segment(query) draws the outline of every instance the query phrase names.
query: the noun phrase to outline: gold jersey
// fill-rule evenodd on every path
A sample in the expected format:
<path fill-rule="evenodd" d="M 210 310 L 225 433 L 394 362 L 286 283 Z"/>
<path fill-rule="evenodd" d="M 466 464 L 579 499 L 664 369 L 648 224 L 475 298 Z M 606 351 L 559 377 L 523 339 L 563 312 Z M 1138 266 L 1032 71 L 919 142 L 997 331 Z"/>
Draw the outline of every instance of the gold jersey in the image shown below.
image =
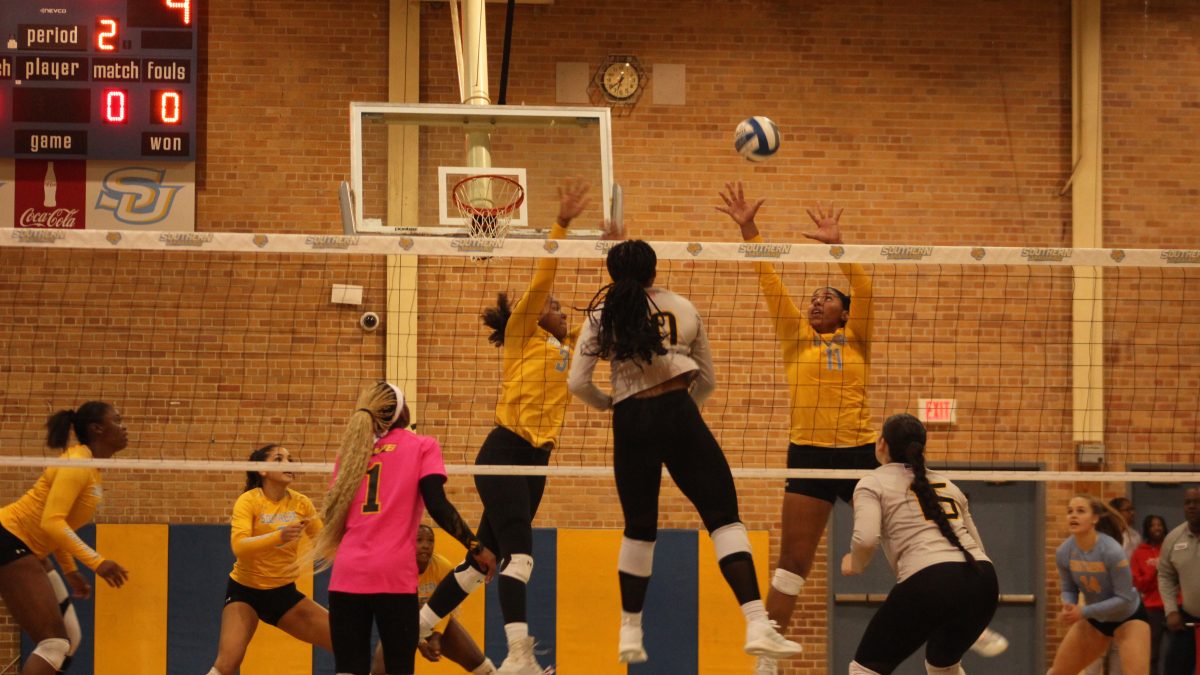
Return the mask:
<path fill-rule="evenodd" d="M 515 304 L 506 326 L 502 357 L 502 387 L 496 410 L 496 423 L 512 431 L 537 447 L 555 447 L 571 397 L 567 389 L 567 377 L 572 347 L 578 331 L 573 331 L 562 342 L 537 325 L 551 290 L 557 266 L 556 258 L 542 258 L 537 261 L 535 271 L 528 290 Z M 567 230 L 556 224 L 549 235 L 549 239 L 563 239 Z"/>
<path fill-rule="evenodd" d="M 248 587 L 260 589 L 277 588 L 296 581 L 296 575 L 286 573 L 299 556 L 302 537 L 283 544 L 281 529 L 296 522 L 305 522 L 304 534 L 311 540 L 321 531 L 322 524 L 310 499 L 306 496 L 289 488 L 283 498 L 278 501 L 271 501 L 259 487 L 242 494 L 235 503 L 231 523 L 231 545 L 236 561 L 230 576 L 236 582 Z"/>
<path fill-rule="evenodd" d="M 839 266 L 851 283 L 851 305 L 847 324 L 830 334 L 818 334 L 791 299 L 779 275 L 770 263 L 756 262 L 755 267 L 782 352 L 790 398 L 790 440 L 793 444 L 826 447 L 853 447 L 875 442 L 875 436 L 867 394 L 870 359 L 870 342 L 873 324 L 871 279 L 860 264 L 843 264 Z M 750 242 L 761 242 L 757 236 Z"/>
<path fill-rule="evenodd" d="M 76 571 L 75 558 L 94 571 L 105 559 L 77 535 L 76 530 L 91 521 L 103 494 L 99 471 L 93 468 L 48 467 L 32 488 L 16 501 L 0 509 L 0 523 L 5 529 L 25 542 L 37 557 L 42 558 L 53 552 L 64 572 Z M 68 448 L 60 457 L 71 459 L 92 459 L 92 453 L 86 445 L 76 445 Z"/>

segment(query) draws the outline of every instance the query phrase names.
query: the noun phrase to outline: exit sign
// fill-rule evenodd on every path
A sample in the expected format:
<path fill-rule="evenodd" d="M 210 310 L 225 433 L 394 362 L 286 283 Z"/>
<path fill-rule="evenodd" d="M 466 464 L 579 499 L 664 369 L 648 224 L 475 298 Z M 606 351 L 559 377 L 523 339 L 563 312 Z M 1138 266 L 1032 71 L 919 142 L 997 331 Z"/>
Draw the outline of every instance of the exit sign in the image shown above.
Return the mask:
<path fill-rule="evenodd" d="M 918 419 L 927 424 L 955 424 L 957 420 L 957 399 L 918 399 Z"/>

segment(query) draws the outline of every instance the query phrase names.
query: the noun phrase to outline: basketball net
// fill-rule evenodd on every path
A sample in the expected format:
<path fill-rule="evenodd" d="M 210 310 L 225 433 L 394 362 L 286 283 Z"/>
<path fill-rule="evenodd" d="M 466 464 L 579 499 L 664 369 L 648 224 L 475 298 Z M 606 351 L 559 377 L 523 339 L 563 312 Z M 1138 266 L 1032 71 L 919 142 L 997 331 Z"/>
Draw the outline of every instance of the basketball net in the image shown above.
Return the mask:
<path fill-rule="evenodd" d="M 453 189 L 453 199 L 460 214 L 467 226 L 469 238 L 502 242 L 508 234 L 512 216 L 523 203 L 525 195 L 524 190 L 517 180 L 506 176 L 484 174 L 467 177 L 456 183 Z"/>

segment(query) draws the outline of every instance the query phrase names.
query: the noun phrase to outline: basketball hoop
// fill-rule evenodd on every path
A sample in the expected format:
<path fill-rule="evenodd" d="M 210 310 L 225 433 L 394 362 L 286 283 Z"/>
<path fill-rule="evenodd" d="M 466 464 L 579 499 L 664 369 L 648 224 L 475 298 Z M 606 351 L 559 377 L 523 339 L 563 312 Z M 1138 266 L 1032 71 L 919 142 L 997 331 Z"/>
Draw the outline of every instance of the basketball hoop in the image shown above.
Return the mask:
<path fill-rule="evenodd" d="M 513 214 L 524 203 L 525 190 L 516 179 L 500 175 L 482 174 L 466 177 L 455 184 L 452 191 L 453 199 L 468 229 L 468 236 L 473 239 L 487 239 L 502 241 L 506 237 Z"/>

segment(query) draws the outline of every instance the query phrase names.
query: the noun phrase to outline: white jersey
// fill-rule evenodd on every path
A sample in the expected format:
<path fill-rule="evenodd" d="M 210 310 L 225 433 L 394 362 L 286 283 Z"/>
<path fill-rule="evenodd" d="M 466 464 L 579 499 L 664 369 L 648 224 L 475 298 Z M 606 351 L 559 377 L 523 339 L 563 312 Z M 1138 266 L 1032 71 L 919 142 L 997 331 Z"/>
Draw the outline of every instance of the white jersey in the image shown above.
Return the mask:
<path fill-rule="evenodd" d="M 654 355 L 649 365 L 639 359 L 614 361 L 611 365 L 611 397 L 593 384 L 592 377 L 598 358 L 594 354 L 597 349 L 598 312 L 592 313 L 581 332 L 569 370 L 568 389 L 588 405 L 601 409 L 609 409 L 616 403 L 685 373 L 692 373 L 691 397 L 700 405 L 715 389 L 715 378 L 709 344 L 698 312 L 689 300 L 667 289 L 652 287 L 646 289 L 651 302 L 651 311 L 658 320 L 664 335 L 662 344 L 668 351 L 663 355 Z"/>
<path fill-rule="evenodd" d="M 934 521 L 926 517 L 911 487 L 913 476 L 910 466 L 900 463 L 888 463 L 872 471 L 859 481 L 853 494 L 854 524 L 851 551 L 856 569 L 865 568 L 881 539 L 886 557 L 900 582 L 927 566 L 945 562 L 964 562 L 966 557 L 940 531 Z M 960 489 L 947 479 L 931 472 L 927 476 L 955 534 L 964 547 L 979 561 L 988 560 L 968 509 L 967 499 Z"/>

